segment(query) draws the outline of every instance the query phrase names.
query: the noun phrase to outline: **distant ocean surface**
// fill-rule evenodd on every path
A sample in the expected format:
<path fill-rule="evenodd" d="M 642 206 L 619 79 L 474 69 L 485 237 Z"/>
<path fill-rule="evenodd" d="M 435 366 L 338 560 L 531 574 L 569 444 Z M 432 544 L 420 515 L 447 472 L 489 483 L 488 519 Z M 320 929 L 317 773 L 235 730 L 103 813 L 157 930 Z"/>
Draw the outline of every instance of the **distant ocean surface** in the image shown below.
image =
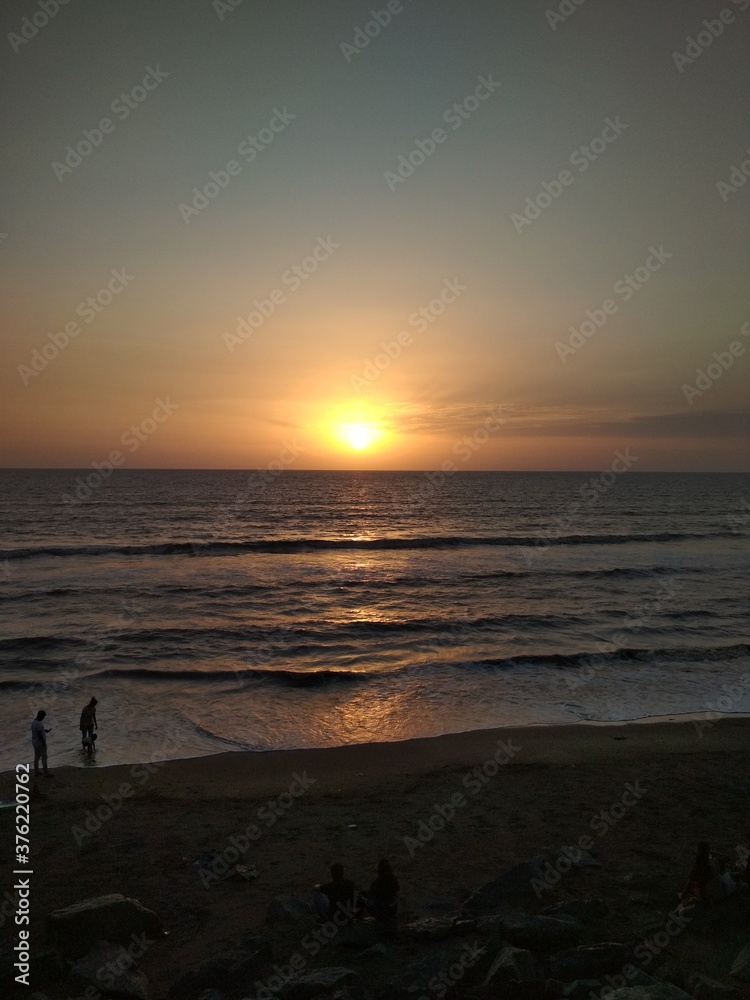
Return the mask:
<path fill-rule="evenodd" d="M 403 739 L 498 726 L 637 718 L 709 711 L 750 712 L 749 520 L 750 474 L 456 473 L 434 483 L 423 473 L 285 472 L 275 480 L 242 471 L 117 471 L 82 502 L 71 504 L 77 480 L 90 470 L 0 471 L 3 536 L 0 542 L 0 770 L 29 759 L 29 723 L 39 708 L 46 708 L 51 766 L 84 763 L 77 726 L 80 710 L 93 694 L 99 699 L 97 766 L 236 750 L 314 747 Z"/>

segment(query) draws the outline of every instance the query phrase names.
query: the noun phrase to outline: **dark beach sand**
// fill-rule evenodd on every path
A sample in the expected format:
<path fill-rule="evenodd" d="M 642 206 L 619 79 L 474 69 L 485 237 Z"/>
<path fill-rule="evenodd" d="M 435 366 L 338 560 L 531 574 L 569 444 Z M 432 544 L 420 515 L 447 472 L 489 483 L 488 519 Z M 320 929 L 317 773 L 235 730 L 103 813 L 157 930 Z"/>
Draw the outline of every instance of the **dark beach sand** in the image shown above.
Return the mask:
<path fill-rule="evenodd" d="M 359 886 L 370 882 L 377 859 L 388 856 L 402 883 L 402 922 L 427 912 L 425 905 L 436 898 L 457 904 L 479 885 L 540 850 L 590 839 L 601 868 L 566 873 L 543 904 L 576 897 L 604 897 L 612 905 L 603 940 L 630 937 L 635 921 L 674 908 L 698 841 L 704 838 L 729 855 L 750 842 L 748 750 L 750 719 L 734 717 L 701 724 L 688 720 L 494 730 L 404 742 L 320 750 L 229 754 L 136 766 L 65 768 L 39 785 L 48 797 L 32 806 L 32 931 L 35 948 L 42 949 L 44 915 L 89 896 L 120 891 L 154 910 L 171 933 L 149 950 L 140 964 L 152 983 L 152 998 L 159 1000 L 186 965 L 211 956 L 263 924 L 270 898 L 280 894 L 308 895 L 311 884 L 326 879 L 327 865 L 340 859 Z M 704 929 L 683 934 L 660 960 L 676 963 L 684 972 L 705 971 L 725 978 L 729 964 L 750 934 L 735 928 L 717 938 Z M 192 863 L 209 849 L 220 852 L 250 833 L 257 837 L 239 861 L 258 868 L 257 881 L 227 880 L 204 884 Z M 454 796 L 455 815 L 429 842 L 408 848 L 405 841 Z M 12 809 L 0 810 L 2 893 L 11 886 Z M 279 963 L 298 949 L 307 925 L 272 931 Z M 413 943 L 393 945 L 394 964 L 405 964 L 422 954 Z M 348 965 L 348 957 L 330 946 L 312 965 Z M 621 803 L 629 785 L 640 793 L 603 819 L 600 812 Z M 1 799 L 12 797 L 12 773 L 0 775 Z M 507 764 L 487 766 L 484 782 L 475 773 L 496 755 Z M 92 815 L 113 813 L 97 830 Z M 13 931 L 7 918 L 0 933 Z"/>

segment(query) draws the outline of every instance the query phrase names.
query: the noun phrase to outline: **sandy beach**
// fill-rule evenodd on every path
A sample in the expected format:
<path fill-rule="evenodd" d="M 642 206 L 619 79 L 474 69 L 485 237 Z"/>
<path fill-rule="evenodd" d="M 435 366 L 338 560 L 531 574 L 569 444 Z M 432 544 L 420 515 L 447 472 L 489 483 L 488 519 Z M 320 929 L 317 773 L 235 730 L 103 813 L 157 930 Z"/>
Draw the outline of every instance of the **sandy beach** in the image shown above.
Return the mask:
<path fill-rule="evenodd" d="M 750 840 L 746 770 L 749 720 L 728 717 L 709 723 L 698 720 L 493 730 L 399 743 L 259 754 L 231 753 L 194 759 L 107 768 L 59 769 L 52 780 L 38 782 L 47 798 L 32 805 L 32 942 L 37 954 L 44 949 L 43 921 L 51 910 L 112 891 L 137 899 L 158 914 L 170 935 L 150 948 L 139 963 L 151 982 L 151 996 L 159 1000 L 186 966 L 210 957 L 263 925 L 271 898 L 288 894 L 309 898 L 312 884 L 326 879 L 328 866 L 339 859 L 359 887 L 370 883 L 379 857 L 388 857 L 402 883 L 400 924 L 430 912 L 426 907 L 435 899 L 457 907 L 476 887 L 544 849 L 577 844 L 590 851 L 602 867 L 564 872 L 538 906 L 579 897 L 602 897 L 611 905 L 604 940 L 621 940 L 635 918 L 674 908 L 698 841 L 704 839 L 729 856 Z M 709 936 L 684 935 L 670 946 L 669 957 L 684 971 L 724 974 L 744 941 L 732 933 L 717 943 Z M 298 947 L 300 928 L 274 930 L 274 954 L 281 961 Z M 256 879 L 222 878 L 222 861 L 256 867 Z M 5 858 L 10 850 L 12 809 L 0 812 Z M 11 772 L 2 774 L 2 800 L 12 798 Z M 220 856 L 213 869 L 195 866 L 209 851 Z M 314 964 L 348 964 L 325 953 Z M 12 929 L 6 916 L 3 935 Z"/>

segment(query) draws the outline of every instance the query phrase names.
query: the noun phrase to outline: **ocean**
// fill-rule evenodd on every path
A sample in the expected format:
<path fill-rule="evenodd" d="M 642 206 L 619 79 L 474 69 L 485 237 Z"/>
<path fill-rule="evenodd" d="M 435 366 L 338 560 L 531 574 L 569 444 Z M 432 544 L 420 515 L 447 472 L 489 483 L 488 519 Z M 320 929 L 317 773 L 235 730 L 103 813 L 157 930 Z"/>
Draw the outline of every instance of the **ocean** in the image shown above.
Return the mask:
<path fill-rule="evenodd" d="M 47 710 L 50 764 L 107 765 L 244 750 L 317 747 L 405 739 L 500 726 L 642 719 L 652 716 L 750 711 L 750 622 L 746 589 L 750 564 L 750 474 L 735 474 L 314 472 L 169 471 L 117 469 L 107 479 L 88 470 L 7 470 L 0 472 L 0 600 L 3 622 L 0 656 L 0 770 L 30 758 L 29 725 L 38 708 Z M 98 700 L 99 738 L 95 757 L 83 756 L 77 725 L 81 709 L 93 694 Z"/>

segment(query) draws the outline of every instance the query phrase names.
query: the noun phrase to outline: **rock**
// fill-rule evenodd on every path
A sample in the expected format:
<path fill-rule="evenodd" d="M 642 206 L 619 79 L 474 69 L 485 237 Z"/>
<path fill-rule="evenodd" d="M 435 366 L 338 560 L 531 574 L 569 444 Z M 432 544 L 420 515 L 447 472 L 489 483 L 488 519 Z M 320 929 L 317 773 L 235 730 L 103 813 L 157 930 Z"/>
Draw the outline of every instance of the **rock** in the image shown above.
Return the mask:
<path fill-rule="evenodd" d="M 559 860 L 565 861 L 564 867 L 587 868 L 597 868 L 601 867 L 600 863 L 588 852 L 578 846 L 564 845 L 560 847 L 548 847 L 543 849 L 540 857 L 543 862 L 548 862 L 556 867 L 555 863 Z M 566 863 L 570 861 L 570 866 Z"/>
<path fill-rule="evenodd" d="M 605 900 L 598 899 L 574 899 L 549 906 L 542 910 L 540 914 L 557 917 L 568 916 L 585 925 L 595 923 L 606 916 L 608 912 L 608 906 Z"/>
<path fill-rule="evenodd" d="M 607 994 L 607 1000 L 693 1000 L 688 993 L 670 983 L 662 982 L 656 985 L 627 987 L 619 988 Z"/>
<path fill-rule="evenodd" d="M 334 924 L 336 931 L 335 936 L 327 939 L 334 946 L 346 948 L 366 949 L 378 942 L 383 933 L 384 929 L 382 925 L 374 921 L 366 921 L 343 925 L 341 928 Z"/>
<path fill-rule="evenodd" d="M 390 984 L 391 990 L 388 997 L 401 993 L 405 995 L 434 992 L 434 983 L 439 982 L 441 991 L 449 992 L 457 982 L 461 982 L 463 986 L 474 981 L 478 976 L 481 981 L 485 976 L 491 962 L 490 957 L 486 949 L 472 941 L 459 946 L 455 944 L 443 945 L 439 951 L 430 953 L 424 958 L 411 964 Z"/>
<path fill-rule="evenodd" d="M 607 942 L 591 946 L 582 946 L 557 953 L 550 957 L 550 975 L 566 982 L 576 979 L 594 978 L 613 972 L 619 972 L 631 959 L 631 950 L 626 944 Z"/>
<path fill-rule="evenodd" d="M 563 995 L 559 984 L 551 980 L 534 980 L 523 982 L 511 982 L 503 984 L 501 993 L 492 994 L 493 1000 L 531 1000 L 559 1000 Z"/>
<path fill-rule="evenodd" d="M 204 991 L 200 996 L 199 1000 L 226 1000 L 226 995 L 215 989 L 211 988 Z"/>
<path fill-rule="evenodd" d="M 530 861 L 517 865 L 475 890 L 462 904 L 462 909 L 470 913 L 497 910 L 510 907 L 512 903 L 522 900 L 537 901 L 541 893 L 549 888 L 545 880 L 540 858 L 535 858 Z"/>
<path fill-rule="evenodd" d="M 128 1000 L 148 1000 L 148 982 L 144 974 L 138 970 L 130 953 L 120 945 L 116 945 L 106 941 L 99 941 L 86 955 L 74 963 L 70 971 L 71 975 L 99 988 L 104 984 L 107 995 Z"/>
<path fill-rule="evenodd" d="M 565 1000 L 589 1000 L 592 996 L 601 998 L 608 997 L 613 988 L 613 976 L 610 976 L 608 981 L 597 979 L 576 980 L 564 987 L 564 994 Z M 627 972 L 627 987 L 660 985 L 661 981 L 655 979 L 633 966 L 626 966 Z M 623 978 L 623 972 L 616 974 Z"/>
<path fill-rule="evenodd" d="M 269 904 L 266 918 L 268 922 L 280 921 L 278 922 L 296 923 L 312 912 L 311 904 L 300 898 L 292 896 L 278 896 L 273 898 Z"/>
<path fill-rule="evenodd" d="M 432 911 L 437 914 L 448 915 L 453 916 L 458 915 L 458 910 L 455 904 L 447 900 L 436 898 L 429 900 L 418 907 L 418 909 Z"/>
<path fill-rule="evenodd" d="M 440 972 L 446 962 L 450 963 L 451 955 L 442 951 L 438 953 L 433 953 L 407 966 L 396 982 L 407 987 L 412 986 L 426 986 L 428 980 Z"/>
<path fill-rule="evenodd" d="M 526 948 L 534 952 L 547 952 L 572 946 L 579 943 L 585 935 L 585 928 L 571 917 L 559 918 L 548 916 L 530 916 L 518 913 L 506 913 L 480 919 L 477 925 L 477 932 L 497 939 L 501 939 L 518 948 Z"/>
<path fill-rule="evenodd" d="M 381 961 L 388 956 L 388 952 L 386 948 L 382 943 L 378 942 L 360 953 L 359 959 L 366 961 Z"/>
<path fill-rule="evenodd" d="M 653 879 L 650 874 L 642 870 L 634 870 L 625 874 L 622 878 L 623 884 L 632 889 L 644 889 L 652 887 L 653 883 Z"/>
<path fill-rule="evenodd" d="M 49 943 L 65 958 L 73 960 L 85 956 L 98 941 L 104 940 L 127 947 L 136 946 L 143 952 L 165 934 L 158 917 L 137 901 L 118 894 L 112 894 L 86 899 L 71 906 L 51 912 L 46 919 L 46 932 Z"/>
<path fill-rule="evenodd" d="M 475 926 L 475 921 L 471 919 L 465 919 L 445 917 L 422 917 L 406 925 L 405 931 L 408 936 L 417 940 L 443 940 L 447 938 L 470 932 Z"/>
<path fill-rule="evenodd" d="M 740 990 L 732 986 L 724 985 L 713 980 L 703 976 L 699 976 L 693 988 L 693 996 L 694 1000 L 742 1000 L 743 994 Z"/>
<path fill-rule="evenodd" d="M 339 967 L 325 967 L 299 973 L 285 983 L 279 992 L 279 996 L 286 1000 L 312 1000 L 321 996 L 338 990 L 345 989 L 349 992 L 352 998 L 362 996 L 363 992 L 359 975 L 351 969 Z"/>
<path fill-rule="evenodd" d="M 536 976 L 535 963 L 530 951 L 510 946 L 506 946 L 496 958 L 485 978 L 484 985 L 494 985 L 512 982 L 521 982 L 534 980 Z"/>
<path fill-rule="evenodd" d="M 590 994 L 599 994 L 605 985 L 598 979 L 577 979 L 572 982 L 567 984 L 563 990 L 563 996 L 568 1000 L 588 1000 Z"/>
<path fill-rule="evenodd" d="M 730 976 L 744 983 L 750 983 L 750 944 L 747 944 L 739 953 L 735 959 L 730 969 Z"/>
<path fill-rule="evenodd" d="M 644 938 L 657 932 L 663 930 L 665 924 L 670 918 L 671 914 L 669 915 L 661 911 L 652 909 L 650 910 L 642 910 L 633 915 L 631 912 L 630 923 L 631 931 L 634 937 L 640 938 Z"/>
<path fill-rule="evenodd" d="M 256 978 L 262 978 L 264 971 L 272 959 L 272 946 L 264 937 L 254 937 L 247 940 L 243 945 L 190 967 L 173 983 L 168 994 L 182 1000 L 187 997 L 198 996 L 200 991 L 212 988 L 219 990 L 231 990 L 238 986 L 252 986 Z"/>

